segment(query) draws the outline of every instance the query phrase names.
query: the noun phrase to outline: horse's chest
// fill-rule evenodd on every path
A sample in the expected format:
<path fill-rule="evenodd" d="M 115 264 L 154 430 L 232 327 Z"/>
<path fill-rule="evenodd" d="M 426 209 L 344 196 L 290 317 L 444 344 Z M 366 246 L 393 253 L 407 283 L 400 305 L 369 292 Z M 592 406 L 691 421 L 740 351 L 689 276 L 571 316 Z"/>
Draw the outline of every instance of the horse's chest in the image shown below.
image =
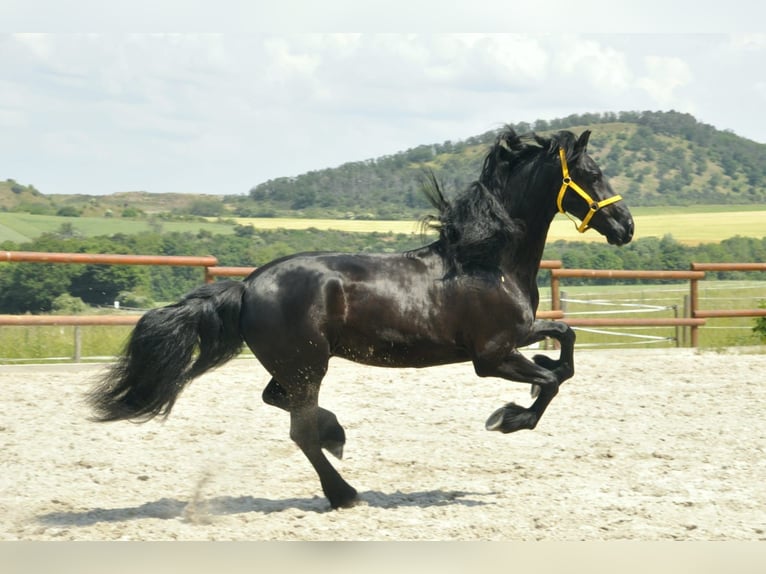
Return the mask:
<path fill-rule="evenodd" d="M 454 308 L 461 310 L 466 322 L 479 322 L 486 327 L 494 325 L 499 329 L 506 328 L 511 325 L 515 326 L 532 322 L 534 315 L 530 294 L 515 281 L 505 276 L 501 276 L 497 281 L 466 285 L 453 294 Z"/>

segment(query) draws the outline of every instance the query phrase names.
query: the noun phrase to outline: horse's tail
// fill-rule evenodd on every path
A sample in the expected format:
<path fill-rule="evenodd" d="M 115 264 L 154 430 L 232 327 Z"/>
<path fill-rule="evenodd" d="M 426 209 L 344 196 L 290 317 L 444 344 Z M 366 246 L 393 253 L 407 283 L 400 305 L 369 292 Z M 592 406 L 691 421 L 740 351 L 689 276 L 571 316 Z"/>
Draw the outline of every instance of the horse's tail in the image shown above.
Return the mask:
<path fill-rule="evenodd" d="M 94 420 L 102 422 L 129 419 L 145 421 L 159 415 L 166 418 L 186 384 L 209 369 L 222 365 L 240 352 L 242 345 L 239 323 L 244 283 L 237 281 L 221 281 L 205 285 L 189 293 L 178 303 L 149 311 L 142 316 L 131 334 L 123 354 L 108 370 L 87 397 L 95 412 Z M 198 352 L 196 359 L 192 356 L 197 348 Z"/>

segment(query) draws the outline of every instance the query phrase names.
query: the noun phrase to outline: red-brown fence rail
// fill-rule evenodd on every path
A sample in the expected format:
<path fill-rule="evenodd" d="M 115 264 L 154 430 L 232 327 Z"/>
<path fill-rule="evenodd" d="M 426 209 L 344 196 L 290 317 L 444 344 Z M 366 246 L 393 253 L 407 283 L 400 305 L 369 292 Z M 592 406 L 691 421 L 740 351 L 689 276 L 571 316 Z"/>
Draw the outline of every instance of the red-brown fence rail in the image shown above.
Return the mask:
<path fill-rule="evenodd" d="M 255 271 L 256 267 L 216 266 L 208 267 L 206 271 L 206 278 L 210 281 L 217 277 L 235 277 L 239 276 L 244 277 Z M 540 265 L 540 269 L 550 270 L 559 269 L 563 266 L 562 262 L 558 260 L 543 260 Z"/>
<path fill-rule="evenodd" d="M 134 314 L 128 315 L 56 315 L 4 315 L 0 314 L 0 326 L 22 325 L 33 326 L 84 326 L 107 325 L 133 325 L 140 319 L 141 315 Z"/>
<path fill-rule="evenodd" d="M 144 255 L 110 254 L 68 253 L 29 252 L 7 251 L 0 251 L 0 262 L 23 262 L 46 263 L 125 265 L 149 265 L 209 267 L 217 265 L 218 259 L 213 256 L 166 256 Z"/>

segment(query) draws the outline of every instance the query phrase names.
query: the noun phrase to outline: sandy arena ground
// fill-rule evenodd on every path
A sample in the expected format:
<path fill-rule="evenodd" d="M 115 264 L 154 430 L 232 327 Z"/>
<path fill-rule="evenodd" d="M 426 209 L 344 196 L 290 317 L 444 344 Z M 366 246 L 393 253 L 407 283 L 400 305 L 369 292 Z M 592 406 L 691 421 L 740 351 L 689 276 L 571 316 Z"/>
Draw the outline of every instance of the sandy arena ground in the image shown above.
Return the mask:
<path fill-rule="evenodd" d="M 350 510 L 330 511 L 312 468 L 288 437 L 288 415 L 262 403 L 259 395 L 269 377 L 255 360 L 238 359 L 190 384 L 166 422 L 97 424 L 90 422 L 82 397 L 102 365 L 0 366 L 0 540 L 396 540 L 766 540 L 766 354 L 761 350 L 714 352 L 671 350 L 576 351 L 577 375 L 563 386 L 536 430 L 505 435 L 484 431 L 485 417 L 508 400 L 529 404 L 528 386 L 494 379 L 477 379 L 469 364 L 426 369 L 377 369 L 335 360 L 324 383 L 321 403 L 336 413 L 349 436 L 344 460 L 333 463 L 360 492 L 362 504 Z"/>

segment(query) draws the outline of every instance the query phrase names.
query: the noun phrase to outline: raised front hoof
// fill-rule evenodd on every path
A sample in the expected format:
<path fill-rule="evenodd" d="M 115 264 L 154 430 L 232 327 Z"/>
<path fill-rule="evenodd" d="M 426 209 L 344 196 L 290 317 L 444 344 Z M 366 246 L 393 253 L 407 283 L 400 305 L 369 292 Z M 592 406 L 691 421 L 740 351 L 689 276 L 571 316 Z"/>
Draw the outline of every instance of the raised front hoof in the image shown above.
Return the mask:
<path fill-rule="evenodd" d="M 509 433 L 524 429 L 531 429 L 535 428 L 537 421 L 537 416 L 530 410 L 521 406 L 511 402 L 497 410 L 488 418 L 485 424 L 485 428 L 490 431 L 496 431 L 504 433 Z"/>
<path fill-rule="evenodd" d="M 341 494 L 337 494 L 332 496 L 327 495 L 327 497 L 333 510 L 352 508 L 360 502 L 357 491 L 353 487 L 349 487 L 350 490 Z"/>

